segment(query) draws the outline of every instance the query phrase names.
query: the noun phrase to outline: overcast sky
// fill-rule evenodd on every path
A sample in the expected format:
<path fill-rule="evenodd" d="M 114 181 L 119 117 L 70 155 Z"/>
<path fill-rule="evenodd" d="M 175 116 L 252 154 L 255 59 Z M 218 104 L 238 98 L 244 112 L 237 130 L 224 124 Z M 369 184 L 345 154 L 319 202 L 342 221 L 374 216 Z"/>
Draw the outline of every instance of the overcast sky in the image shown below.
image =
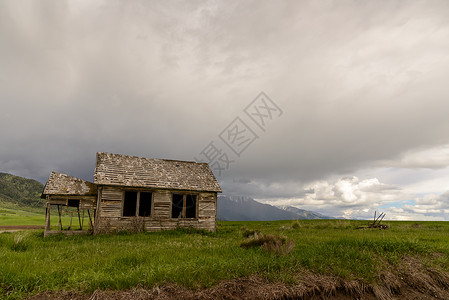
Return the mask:
<path fill-rule="evenodd" d="M 205 161 L 215 157 L 214 170 L 225 194 L 250 196 L 262 202 L 278 205 L 292 205 L 336 217 L 363 218 L 373 216 L 374 210 L 385 211 L 388 219 L 449 220 L 449 1 L 328 1 L 46 1 L 11 1 L 0 1 L 0 171 L 35 179 L 44 183 L 52 169 L 93 182 L 95 153 L 99 151 L 158 158 Z"/>

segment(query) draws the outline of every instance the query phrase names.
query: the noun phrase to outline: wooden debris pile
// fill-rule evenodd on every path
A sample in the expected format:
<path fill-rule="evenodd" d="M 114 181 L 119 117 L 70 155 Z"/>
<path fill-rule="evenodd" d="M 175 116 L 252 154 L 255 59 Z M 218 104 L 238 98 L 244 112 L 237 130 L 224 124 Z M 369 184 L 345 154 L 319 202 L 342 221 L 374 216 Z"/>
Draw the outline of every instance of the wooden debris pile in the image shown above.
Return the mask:
<path fill-rule="evenodd" d="M 356 229 L 360 229 L 375 228 L 382 230 L 383 229 L 388 229 L 389 227 L 389 226 L 384 224 L 380 224 L 384 217 L 385 217 L 385 213 L 383 212 L 378 215 L 376 219 L 377 210 L 376 212 L 375 210 L 374 215 L 373 222 L 368 224 L 368 226 L 361 226 L 356 228 Z"/>

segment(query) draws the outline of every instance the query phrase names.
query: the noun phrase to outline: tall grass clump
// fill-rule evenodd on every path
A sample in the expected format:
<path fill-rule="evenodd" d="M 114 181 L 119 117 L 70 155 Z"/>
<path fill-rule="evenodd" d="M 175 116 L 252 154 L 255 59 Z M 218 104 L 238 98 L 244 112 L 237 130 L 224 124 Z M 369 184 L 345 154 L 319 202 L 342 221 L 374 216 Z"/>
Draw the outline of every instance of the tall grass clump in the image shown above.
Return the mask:
<path fill-rule="evenodd" d="M 10 248 L 12 251 L 19 252 L 23 252 L 27 250 L 29 246 L 26 240 L 25 239 L 26 235 L 24 234 L 19 234 L 14 237 L 14 241 Z"/>
<path fill-rule="evenodd" d="M 260 235 L 260 231 L 256 230 L 247 229 L 249 228 L 245 226 L 244 225 L 241 229 L 242 235 L 243 237 L 247 238 L 251 237 L 255 235 Z"/>
<path fill-rule="evenodd" d="M 301 226 L 301 225 L 297 219 L 296 221 L 294 221 L 291 227 L 293 228 L 291 229 L 295 229 L 295 230 L 300 228 Z"/>
<path fill-rule="evenodd" d="M 245 241 L 240 244 L 241 247 L 246 249 L 259 247 L 268 253 L 272 253 L 278 255 L 285 255 L 289 254 L 293 251 L 295 243 L 293 239 L 288 239 L 282 236 L 269 234 L 267 235 L 260 235 L 256 234 L 252 237 Z"/>

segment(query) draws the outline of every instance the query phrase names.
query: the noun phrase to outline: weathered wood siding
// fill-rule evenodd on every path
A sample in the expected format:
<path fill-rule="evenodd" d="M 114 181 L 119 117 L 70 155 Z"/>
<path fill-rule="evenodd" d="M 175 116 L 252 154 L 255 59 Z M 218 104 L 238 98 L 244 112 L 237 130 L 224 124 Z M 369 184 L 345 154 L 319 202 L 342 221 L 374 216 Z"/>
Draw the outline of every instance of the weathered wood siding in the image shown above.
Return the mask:
<path fill-rule="evenodd" d="M 216 231 L 216 224 L 217 192 L 201 192 L 197 193 L 197 219 L 175 219 L 171 217 L 172 194 L 178 192 L 167 190 L 151 190 L 153 195 L 152 210 L 152 215 L 148 217 L 122 217 L 122 205 L 124 194 L 124 188 L 106 186 L 100 189 L 97 213 L 95 233 L 103 233 L 126 230 L 129 231 L 139 231 L 144 230 L 151 231 L 155 231 L 175 229 L 178 227 L 187 227 L 207 230 L 212 231 Z"/>
<path fill-rule="evenodd" d="M 67 196 L 61 195 L 63 196 L 59 196 L 50 195 L 47 199 L 47 203 L 54 205 L 67 205 L 69 199 L 70 200 L 79 200 L 79 207 L 81 210 L 84 209 L 95 209 L 96 205 L 96 197 L 92 196 L 73 196 L 71 195 Z"/>

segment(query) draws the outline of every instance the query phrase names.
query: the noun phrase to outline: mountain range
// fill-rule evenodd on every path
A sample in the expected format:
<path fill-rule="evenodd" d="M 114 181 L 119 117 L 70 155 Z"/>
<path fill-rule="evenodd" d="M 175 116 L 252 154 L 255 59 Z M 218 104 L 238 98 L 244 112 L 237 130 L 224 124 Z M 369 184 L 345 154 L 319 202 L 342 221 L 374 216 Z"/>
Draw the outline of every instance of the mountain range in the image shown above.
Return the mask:
<path fill-rule="evenodd" d="M 220 195 L 218 197 L 218 204 L 217 217 L 219 220 L 236 221 L 264 221 L 285 220 L 308 219 L 330 219 L 330 217 L 314 212 L 305 210 L 290 206 L 280 206 L 278 207 L 267 204 L 260 203 L 249 197 Z"/>

